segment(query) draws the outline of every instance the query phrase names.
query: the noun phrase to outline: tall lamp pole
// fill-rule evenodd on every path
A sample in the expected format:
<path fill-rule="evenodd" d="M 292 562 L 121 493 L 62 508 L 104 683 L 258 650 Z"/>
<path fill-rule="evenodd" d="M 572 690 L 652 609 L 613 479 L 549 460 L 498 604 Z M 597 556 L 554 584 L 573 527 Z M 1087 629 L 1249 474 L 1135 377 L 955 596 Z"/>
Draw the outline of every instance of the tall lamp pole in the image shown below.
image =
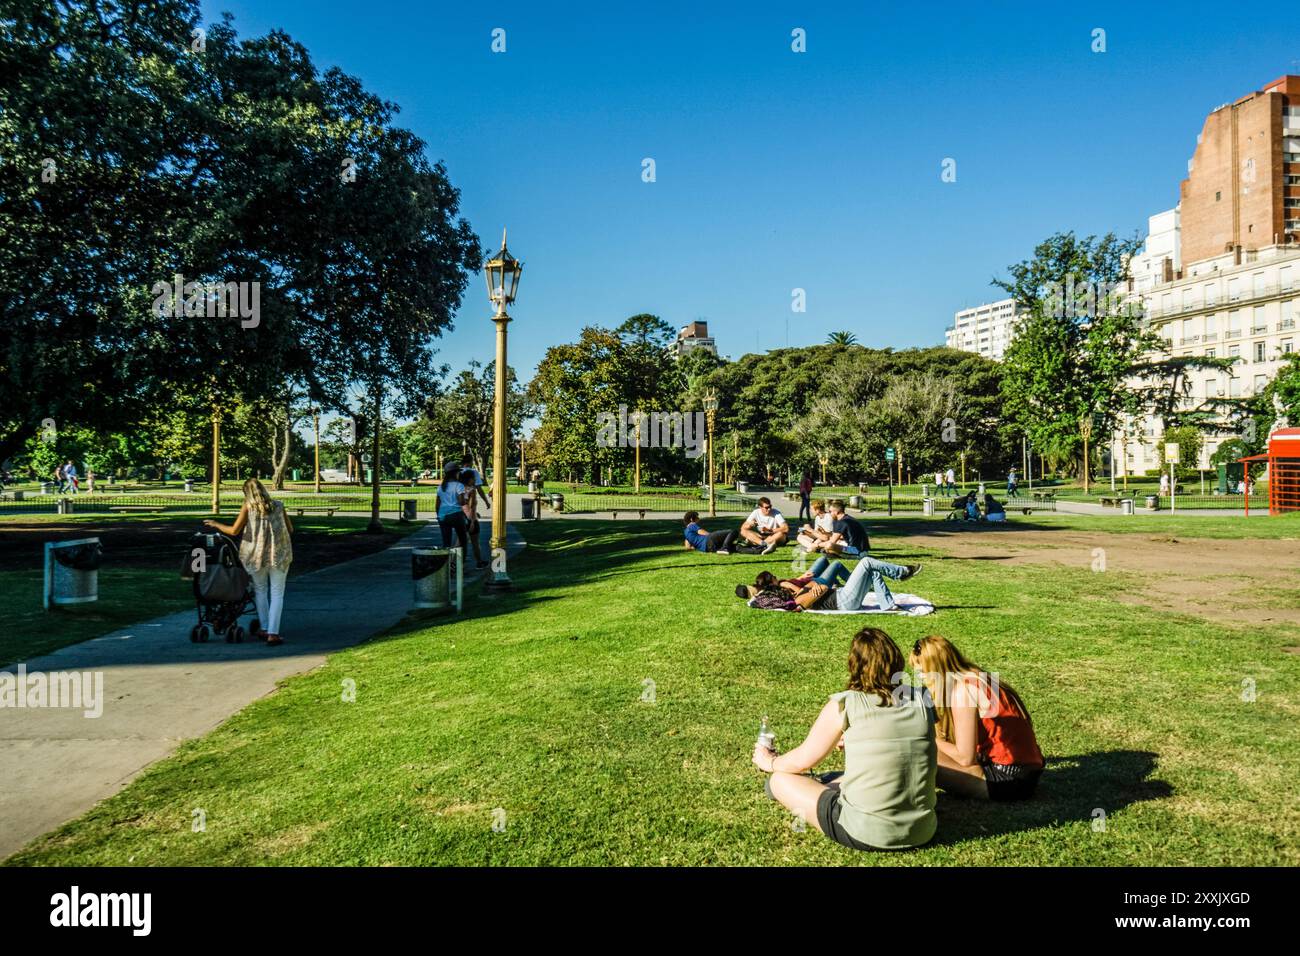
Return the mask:
<path fill-rule="evenodd" d="M 506 460 L 508 439 L 507 422 L 507 326 L 511 320 L 506 308 L 514 302 L 523 265 L 507 251 L 506 232 L 503 228 L 502 248 L 485 266 L 489 298 L 497 310 L 492 319 L 496 328 L 495 392 L 494 416 L 492 525 L 490 544 L 492 552 L 492 575 L 485 587 L 492 590 L 507 590 L 513 587 L 505 568 L 505 562 L 495 560 L 500 548 L 503 553 L 506 543 L 506 519 L 507 501 Z"/>
<path fill-rule="evenodd" d="M 715 391 L 709 390 L 703 398 L 703 405 L 706 412 L 708 435 L 708 475 L 710 516 L 716 516 L 716 500 L 714 466 L 714 434 L 716 414 L 719 406 L 719 401 Z"/>
<path fill-rule="evenodd" d="M 315 447 L 314 458 L 315 477 L 314 482 L 314 493 L 319 494 L 321 490 L 320 449 L 319 418 L 320 408 L 313 406 L 312 412 L 313 416 L 314 442 Z"/>
<path fill-rule="evenodd" d="M 1079 423 L 1081 435 L 1083 440 L 1083 491 L 1086 496 L 1089 492 L 1089 448 L 1088 444 L 1092 428 L 1092 422 L 1090 418 L 1086 417 L 1081 419 Z"/>
<path fill-rule="evenodd" d="M 818 458 L 821 469 L 821 485 L 825 487 L 827 483 L 826 468 L 829 462 L 829 458 L 825 450 L 820 450 Z"/>

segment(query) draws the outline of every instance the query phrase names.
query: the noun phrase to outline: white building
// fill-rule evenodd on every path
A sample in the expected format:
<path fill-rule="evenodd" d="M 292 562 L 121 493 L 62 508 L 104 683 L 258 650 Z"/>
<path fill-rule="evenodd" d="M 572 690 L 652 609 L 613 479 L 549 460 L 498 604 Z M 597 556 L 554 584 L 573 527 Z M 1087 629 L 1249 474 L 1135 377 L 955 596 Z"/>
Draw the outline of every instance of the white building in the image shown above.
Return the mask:
<path fill-rule="evenodd" d="M 717 355 L 715 340 L 708 333 L 707 322 L 698 320 L 681 328 L 676 343 L 677 356 L 680 357 L 695 349 L 703 349 Z"/>
<path fill-rule="evenodd" d="M 1133 292 L 1144 293 L 1156 285 L 1170 282 L 1181 261 L 1181 250 L 1180 207 L 1155 214 L 1148 219 L 1148 234 L 1143 250 L 1130 260 L 1130 272 Z"/>
<path fill-rule="evenodd" d="M 946 345 L 950 348 L 976 353 L 993 360 L 1001 360 L 1012 337 L 1016 311 L 1015 300 L 1006 299 L 955 312 L 954 326 L 945 330 Z"/>
<path fill-rule="evenodd" d="M 1194 409 L 1210 398 L 1247 398 L 1260 392 L 1277 373 L 1283 356 L 1295 351 L 1300 310 L 1300 247 L 1293 243 L 1231 252 L 1185 266 L 1175 260 L 1168 281 L 1150 281 L 1142 289 L 1135 273 L 1132 290 L 1140 294 L 1148 326 L 1166 339 L 1170 354 L 1177 357 L 1195 355 L 1236 359 L 1231 372 L 1196 372 L 1183 408 Z M 1151 419 L 1130 424 L 1127 451 L 1128 473 L 1137 474 L 1159 467 L 1159 424 Z M 1222 441 L 1235 436 L 1228 432 L 1206 436 L 1203 465 Z M 1111 448 L 1119 470 L 1120 441 L 1118 437 Z"/>

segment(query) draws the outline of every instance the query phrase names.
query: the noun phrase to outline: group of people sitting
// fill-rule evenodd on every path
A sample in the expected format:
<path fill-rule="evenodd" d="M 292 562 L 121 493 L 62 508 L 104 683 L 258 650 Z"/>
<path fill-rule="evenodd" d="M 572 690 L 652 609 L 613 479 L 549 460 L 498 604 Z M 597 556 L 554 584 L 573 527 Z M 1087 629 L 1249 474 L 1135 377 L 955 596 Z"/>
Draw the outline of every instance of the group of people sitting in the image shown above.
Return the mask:
<path fill-rule="evenodd" d="M 1024 800 L 1032 795 L 1045 765 L 1024 700 L 1006 683 L 972 663 L 947 639 L 933 634 L 914 642 L 908 661 L 890 636 L 878 628 L 864 628 L 853 637 L 849 653 L 847 690 L 831 694 L 802 743 L 782 754 L 761 737 L 753 750 L 752 763 L 768 776 L 764 789 L 770 797 L 841 845 L 859 850 L 911 849 L 927 843 L 937 831 L 937 787 L 958 795 L 995 800 Z M 818 775 L 809 772 L 838 748 L 844 751 L 844 771 Z M 908 664 L 920 686 L 902 682 Z"/>
<path fill-rule="evenodd" d="M 790 542 L 790 526 L 780 511 L 775 508 L 768 497 L 760 497 L 756 507 L 738 529 L 710 532 L 701 525 L 698 511 L 689 511 L 683 516 L 684 546 L 703 552 L 725 555 L 736 553 L 769 554 L 781 545 Z M 814 521 L 801 527 L 792 543 L 807 552 L 854 556 L 864 553 L 868 547 L 868 536 L 859 521 L 846 514 L 843 500 L 814 500 L 810 504 Z"/>
<path fill-rule="evenodd" d="M 1007 518 L 1004 506 L 990 494 L 986 493 L 984 497 L 984 507 L 982 511 L 975 491 L 970 491 L 965 497 L 953 498 L 952 509 L 945 520 L 970 521 L 1005 522 Z"/>

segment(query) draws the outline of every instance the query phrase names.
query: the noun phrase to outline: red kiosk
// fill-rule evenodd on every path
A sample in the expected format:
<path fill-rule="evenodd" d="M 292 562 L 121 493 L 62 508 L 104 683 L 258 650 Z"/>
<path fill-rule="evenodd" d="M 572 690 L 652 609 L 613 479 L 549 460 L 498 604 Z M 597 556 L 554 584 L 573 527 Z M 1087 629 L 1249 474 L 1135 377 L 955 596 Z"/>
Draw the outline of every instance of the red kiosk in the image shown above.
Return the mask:
<path fill-rule="evenodd" d="M 1248 467 L 1250 463 L 1266 461 L 1268 465 L 1269 483 L 1269 513 L 1273 515 L 1300 510 L 1300 428 L 1284 428 L 1270 434 L 1267 454 L 1249 456 L 1238 460 Z M 1246 485 L 1245 512 L 1249 516 L 1249 481 Z"/>

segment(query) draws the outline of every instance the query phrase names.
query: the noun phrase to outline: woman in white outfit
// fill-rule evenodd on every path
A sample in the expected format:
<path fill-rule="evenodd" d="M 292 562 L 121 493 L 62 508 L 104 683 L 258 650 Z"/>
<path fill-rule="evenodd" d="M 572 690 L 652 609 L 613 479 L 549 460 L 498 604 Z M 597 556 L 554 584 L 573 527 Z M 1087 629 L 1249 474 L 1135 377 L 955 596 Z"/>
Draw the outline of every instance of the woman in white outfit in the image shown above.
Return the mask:
<path fill-rule="evenodd" d="M 281 501 L 273 500 L 259 480 L 250 477 L 243 485 L 244 503 L 233 525 L 227 526 L 208 519 L 204 524 L 232 537 L 243 535 L 240 547 L 240 559 L 251 578 L 258 617 L 268 645 L 283 644 L 279 631 L 286 581 L 293 556 L 291 538 L 293 527 Z"/>

